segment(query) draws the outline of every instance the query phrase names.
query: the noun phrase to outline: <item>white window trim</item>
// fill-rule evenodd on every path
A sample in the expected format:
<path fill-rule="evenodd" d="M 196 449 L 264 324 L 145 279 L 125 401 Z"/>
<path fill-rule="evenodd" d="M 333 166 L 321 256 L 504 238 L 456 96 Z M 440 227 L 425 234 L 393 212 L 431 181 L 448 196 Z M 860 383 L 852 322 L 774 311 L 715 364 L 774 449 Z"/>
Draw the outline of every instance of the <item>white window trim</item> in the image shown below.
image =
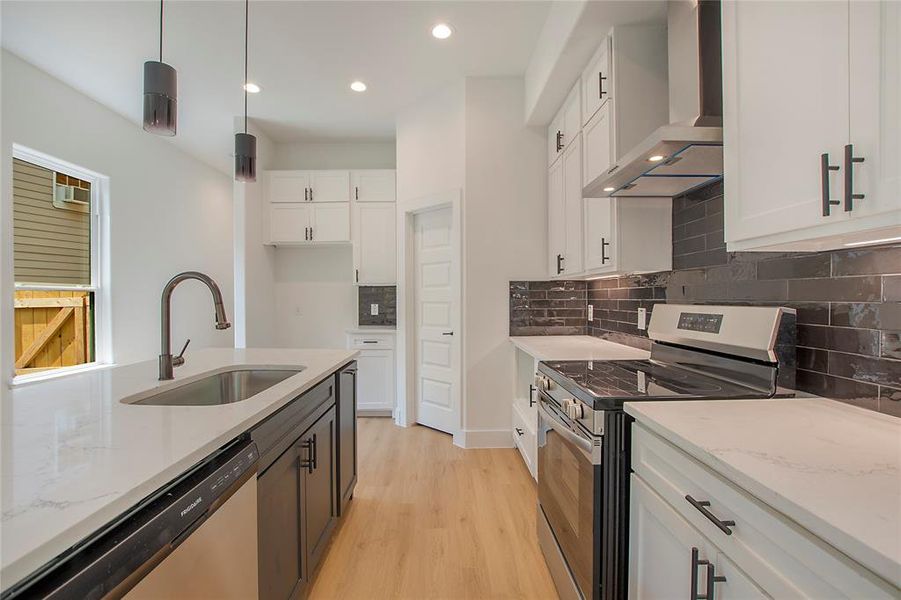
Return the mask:
<path fill-rule="evenodd" d="M 91 286 L 68 285 L 14 284 L 14 290 L 47 290 L 90 291 L 94 293 L 94 362 L 23 375 L 11 375 L 10 384 L 30 383 L 111 365 L 113 361 L 111 326 L 110 261 L 109 197 L 109 178 L 105 176 L 24 146 L 13 144 L 12 157 L 55 171 L 60 171 L 91 184 Z"/>

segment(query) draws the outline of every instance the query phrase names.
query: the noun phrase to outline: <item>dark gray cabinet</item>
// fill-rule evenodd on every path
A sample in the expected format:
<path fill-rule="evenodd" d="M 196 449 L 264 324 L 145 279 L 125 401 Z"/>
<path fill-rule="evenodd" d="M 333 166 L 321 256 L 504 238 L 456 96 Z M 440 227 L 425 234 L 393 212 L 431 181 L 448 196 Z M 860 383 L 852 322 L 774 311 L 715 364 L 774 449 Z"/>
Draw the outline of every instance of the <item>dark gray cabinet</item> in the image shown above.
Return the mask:
<path fill-rule="evenodd" d="M 261 457 L 258 479 L 258 539 L 259 597 L 263 600 L 285 600 L 303 597 L 308 583 L 326 549 L 338 516 L 337 453 L 337 375 L 334 374 L 292 402 L 251 431 L 251 438 L 257 443 Z"/>
<path fill-rule="evenodd" d="M 356 399 L 357 363 L 353 362 L 338 373 L 337 419 L 338 435 L 337 457 L 338 475 L 337 480 L 338 486 L 337 490 L 339 515 L 343 515 L 352 496 L 357 480 L 357 422 Z"/>
<path fill-rule="evenodd" d="M 302 437 L 300 445 L 305 456 L 301 461 L 303 477 L 302 482 L 302 535 L 304 539 L 307 579 L 313 574 L 328 544 L 329 539 L 337 521 L 336 472 L 335 456 L 336 452 L 336 409 L 333 405 Z"/>

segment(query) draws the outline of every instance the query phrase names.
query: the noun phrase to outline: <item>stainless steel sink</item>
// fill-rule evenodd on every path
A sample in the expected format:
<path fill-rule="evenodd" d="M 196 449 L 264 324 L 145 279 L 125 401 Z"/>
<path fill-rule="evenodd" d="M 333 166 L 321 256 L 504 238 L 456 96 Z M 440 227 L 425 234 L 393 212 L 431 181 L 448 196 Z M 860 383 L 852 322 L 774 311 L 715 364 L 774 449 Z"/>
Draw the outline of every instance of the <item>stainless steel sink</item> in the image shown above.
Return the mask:
<path fill-rule="evenodd" d="M 208 376 L 190 383 L 135 400 L 124 399 L 125 403 L 145 405 L 190 406 L 206 406 L 228 404 L 242 401 L 255 395 L 302 371 L 304 367 L 288 369 L 266 369 L 238 368 Z"/>

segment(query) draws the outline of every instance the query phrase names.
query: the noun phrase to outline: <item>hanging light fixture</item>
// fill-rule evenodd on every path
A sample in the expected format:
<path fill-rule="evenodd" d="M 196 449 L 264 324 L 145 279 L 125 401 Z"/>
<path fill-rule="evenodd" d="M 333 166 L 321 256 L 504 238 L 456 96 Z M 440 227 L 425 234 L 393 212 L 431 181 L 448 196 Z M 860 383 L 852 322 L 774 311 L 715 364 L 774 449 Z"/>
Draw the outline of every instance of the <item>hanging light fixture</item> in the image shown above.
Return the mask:
<path fill-rule="evenodd" d="M 245 0 L 245 34 L 244 57 L 244 133 L 235 133 L 235 179 L 239 181 L 252 182 L 256 180 L 256 137 L 247 133 L 248 63 L 248 48 L 249 0 Z"/>
<path fill-rule="evenodd" d="M 177 113 L 177 75 L 175 69 L 162 61 L 163 35 L 163 0 L 160 0 L 160 24 L 159 61 L 145 61 L 144 69 L 143 130 L 159 135 L 172 136 L 176 135 Z"/>

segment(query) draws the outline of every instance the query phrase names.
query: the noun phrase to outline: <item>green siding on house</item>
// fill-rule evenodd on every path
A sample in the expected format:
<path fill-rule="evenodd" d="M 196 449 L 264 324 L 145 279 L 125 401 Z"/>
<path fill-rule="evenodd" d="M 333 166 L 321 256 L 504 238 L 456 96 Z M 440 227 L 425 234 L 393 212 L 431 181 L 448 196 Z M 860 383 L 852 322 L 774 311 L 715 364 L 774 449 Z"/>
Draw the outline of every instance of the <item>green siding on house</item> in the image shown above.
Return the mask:
<path fill-rule="evenodd" d="M 55 207 L 53 201 L 53 184 L 54 172 L 18 159 L 13 160 L 13 201 L 14 275 L 16 283 L 81 285 L 91 285 L 91 268 L 90 213 Z"/>

